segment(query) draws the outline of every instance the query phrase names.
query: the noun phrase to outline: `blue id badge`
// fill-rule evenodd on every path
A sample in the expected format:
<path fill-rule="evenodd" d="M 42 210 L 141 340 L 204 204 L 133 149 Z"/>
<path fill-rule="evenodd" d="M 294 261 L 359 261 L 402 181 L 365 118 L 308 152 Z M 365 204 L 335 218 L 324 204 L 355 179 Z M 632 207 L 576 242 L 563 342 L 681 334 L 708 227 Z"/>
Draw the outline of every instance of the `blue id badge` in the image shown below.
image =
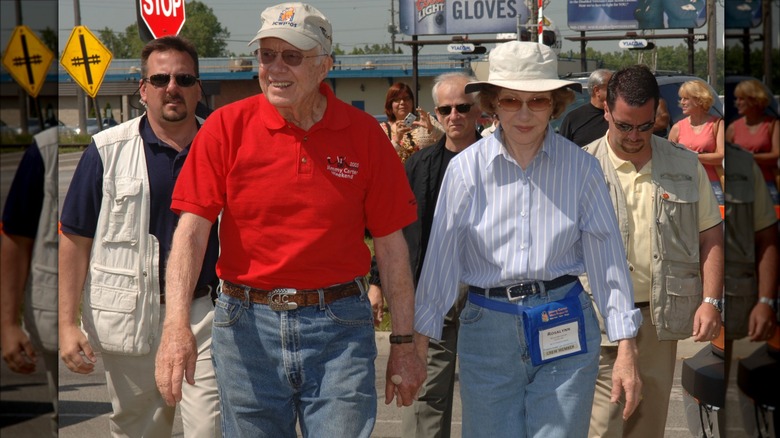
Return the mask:
<path fill-rule="evenodd" d="M 583 290 L 582 286 L 578 281 L 562 300 L 523 309 L 523 320 L 526 342 L 530 351 L 532 365 L 537 366 L 551 362 L 555 360 L 587 352 L 587 347 L 582 306 L 579 299 L 579 295 Z"/>

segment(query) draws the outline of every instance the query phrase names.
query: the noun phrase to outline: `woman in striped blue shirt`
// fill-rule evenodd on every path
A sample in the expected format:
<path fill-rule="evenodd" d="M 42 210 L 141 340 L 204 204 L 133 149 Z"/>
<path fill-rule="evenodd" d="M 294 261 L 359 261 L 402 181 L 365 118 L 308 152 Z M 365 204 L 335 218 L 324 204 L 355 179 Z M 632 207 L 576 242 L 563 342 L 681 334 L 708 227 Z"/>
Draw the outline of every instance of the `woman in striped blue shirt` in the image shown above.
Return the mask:
<path fill-rule="evenodd" d="M 558 79 L 556 54 L 542 44 L 514 41 L 498 45 L 489 55 L 490 69 L 488 81 L 468 83 L 465 92 L 480 91 L 479 101 L 483 111 L 496 114 L 500 121 L 499 134 L 483 139 L 454 158 L 447 169 L 436 208 L 431 236 L 416 296 L 415 329 L 423 351 L 426 337 L 439 337 L 444 316 L 455 301 L 458 281 L 469 285 L 468 304 L 462 312 L 458 346 L 464 437 L 586 437 L 598 367 L 600 332 L 593 302 L 600 308 L 610 340 L 621 340 L 614 375 L 613 401 L 625 404 L 624 417 L 632 413 L 638 402 L 641 385 L 637 371 L 635 338 L 642 317 L 635 308 L 625 253 L 603 174 L 596 160 L 548 127 L 549 120 L 560 115 L 574 97 L 569 88 L 580 88 L 579 84 Z M 577 276 L 587 273 L 594 300 L 583 290 Z"/>

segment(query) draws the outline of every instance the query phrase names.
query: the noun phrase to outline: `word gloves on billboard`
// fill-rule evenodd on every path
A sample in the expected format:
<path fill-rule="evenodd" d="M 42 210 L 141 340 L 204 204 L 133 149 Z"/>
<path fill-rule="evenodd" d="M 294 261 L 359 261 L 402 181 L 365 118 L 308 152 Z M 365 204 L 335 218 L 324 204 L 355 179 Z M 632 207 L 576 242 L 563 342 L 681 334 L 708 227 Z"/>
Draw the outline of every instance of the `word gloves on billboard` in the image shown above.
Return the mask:
<path fill-rule="evenodd" d="M 401 32 L 407 35 L 475 34 L 482 33 L 511 32 L 516 30 L 518 19 L 522 22 L 527 22 L 530 11 L 523 0 L 400 0 L 399 19 Z"/>

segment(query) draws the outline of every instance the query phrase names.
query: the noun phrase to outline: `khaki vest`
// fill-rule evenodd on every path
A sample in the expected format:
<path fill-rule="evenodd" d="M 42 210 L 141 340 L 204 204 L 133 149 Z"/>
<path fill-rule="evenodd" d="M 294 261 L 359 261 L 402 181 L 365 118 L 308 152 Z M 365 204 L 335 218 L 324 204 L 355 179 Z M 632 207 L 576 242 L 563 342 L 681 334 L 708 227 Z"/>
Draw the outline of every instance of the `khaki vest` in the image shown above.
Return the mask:
<path fill-rule="evenodd" d="M 140 117 L 93 136 L 103 164 L 103 195 L 84 293 L 82 322 L 93 346 L 98 346 L 103 351 L 119 354 L 140 355 L 149 353 L 158 331 L 160 315 L 159 264 L 159 244 L 156 238 L 148 232 L 150 219 L 150 190 L 143 141 L 139 134 Z"/>
<path fill-rule="evenodd" d="M 748 335 L 749 315 L 758 298 L 755 258 L 755 238 L 753 205 L 755 198 L 754 187 L 756 182 L 752 168 L 756 165 L 752 154 L 733 144 L 727 142 L 725 150 L 726 161 L 725 176 L 725 231 L 724 248 L 725 264 L 724 269 L 725 303 L 728 307 L 724 310 L 726 339 L 739 339 Z"/>
<path fill-rule="evenodd" d="M 654 187 L 653 210 L 655 221 L 651 224 L 652 242 L 652 253 L 651 320 L 656 329 L 659 340 L 678 340 L 690 337 L 693 330 L 693 317 L 701 302 L 703 289 L 700 272 L 698 217 L 698 156 L 686 149 L 656 136 L 652 136 L 652 165 L 651 180 Z M 609 146 L 605 136 L 583 148 L 598 159 L 602 167 L 619 226 L 624 245 L 628 245 L 628 214 L 625 198 L 615 169 L 608 155 Z"/>
<path fill-rule="evenodd" d="M 58 233 L 57 229 L 58 217 L 58 128 L 50 128 L 34 136 L 44 164 L 44 188 L 42 210 L 39 219 L 37 233 L 33 245 L 29 278 L 25 292 L 24 320 L 31 339 L 36 348 L 51 352 L 57 352 L 58 348 Z"/>

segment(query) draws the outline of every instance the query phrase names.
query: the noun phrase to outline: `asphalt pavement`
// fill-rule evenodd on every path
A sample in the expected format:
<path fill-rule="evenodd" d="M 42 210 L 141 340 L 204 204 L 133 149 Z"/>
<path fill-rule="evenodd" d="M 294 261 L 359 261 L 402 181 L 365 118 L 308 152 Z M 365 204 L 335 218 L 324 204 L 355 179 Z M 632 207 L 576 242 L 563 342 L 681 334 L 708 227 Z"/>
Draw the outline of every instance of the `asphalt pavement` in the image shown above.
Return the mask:
<path fill-rule="evenodd" d="M 111 408 L 105 384 L 102 360 L 98 360 L 95 372 L 86 376 L 70 372 L 64 365 L 60 364 L 59 375 L 60 438 L 101 438 L 109 436 L 108 419 Z M 53 407 L 48 397 L 45 375 L 40 370 L 30 375 L 21 375 L 10 372 L 4 362 L 0 362 L 0 437 L 26 438 L 31 437 L 36 438 L 48 435 L 48 419 Z M 672 390 L 665 436 L 669 438 L 687 438 L 693 436 L 689 430 L 686 412 L 691 407 L 686 405 L 680 379 L 682 359 L 693 356 L 706 345 L 687 340 L 679 342 L 673 389 Z M 376 339 L 378 348 L 376 388 L 380 398 L 376 425 L 372 437 L 379 438 L 400 437 L 401 421 L 401 410 L 394 405 L 387 406 L 383 404 L 384 378 L 389 351 L 388 332 L 377 332 Z M 60 155 L 60 202 L 62 202 L 80 154 L 75 153 Z M 4 202 L 5 192 L 21 153 L 0 154 L 0 165 L 3 174 L 0 180 L 0 205 Z M 741 411 L 728 409 L 727 437 L 745 437 Z M 452 429 L 454 438 L 461 437 L 461 408 L 458 383 L 456 382 Z M 742 341 L 734 344 L 734 359 L 747 356 L 760 345 Z M 744 399 L 732 384 L 727 393 L 727 403 L 740 404 Z M 180 418 L 177 414 L 173 437 L 183 436 Z M 737 367 L 732 366 L 732 376 Z"/>

